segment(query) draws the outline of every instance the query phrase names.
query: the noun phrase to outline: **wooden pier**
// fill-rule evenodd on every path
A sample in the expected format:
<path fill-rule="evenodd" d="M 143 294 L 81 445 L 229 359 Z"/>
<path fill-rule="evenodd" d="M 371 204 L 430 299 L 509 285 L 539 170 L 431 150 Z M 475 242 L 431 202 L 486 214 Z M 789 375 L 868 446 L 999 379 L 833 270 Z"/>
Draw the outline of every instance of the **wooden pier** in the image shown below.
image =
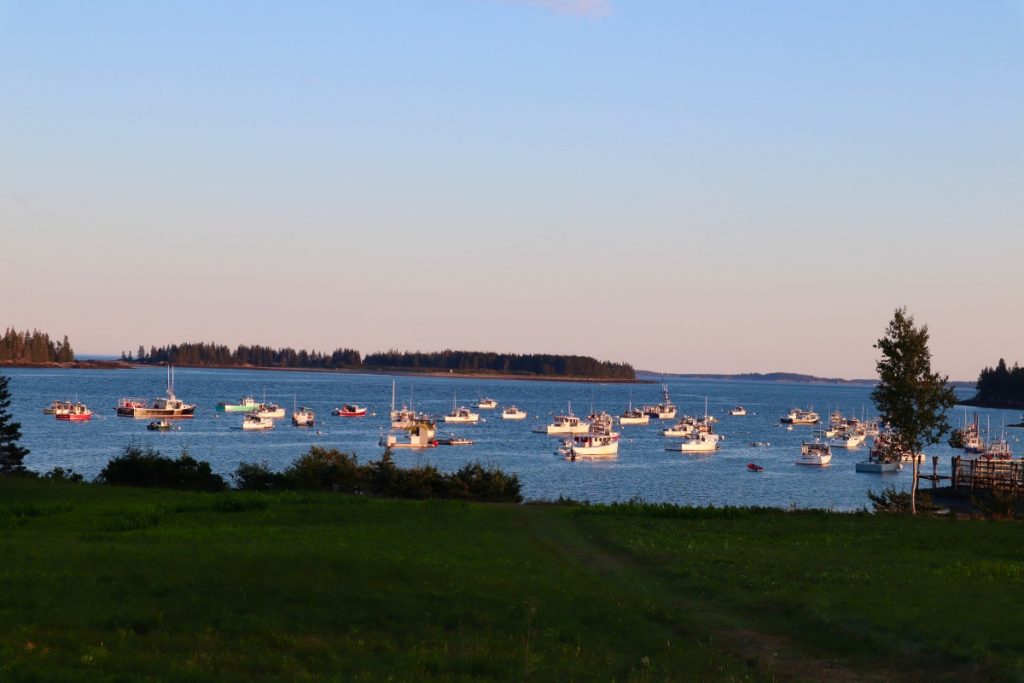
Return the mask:
<path fill-rule="evenodd" d="M 965 459 L 960 456 L 953 456 L 951 466 L 953 489 L 982 490 L 998 490 L 1008 492 L 1015 496 L 1024 495 L 1024 459 L 987 459 L 982 457 L 971 459 Z"/>

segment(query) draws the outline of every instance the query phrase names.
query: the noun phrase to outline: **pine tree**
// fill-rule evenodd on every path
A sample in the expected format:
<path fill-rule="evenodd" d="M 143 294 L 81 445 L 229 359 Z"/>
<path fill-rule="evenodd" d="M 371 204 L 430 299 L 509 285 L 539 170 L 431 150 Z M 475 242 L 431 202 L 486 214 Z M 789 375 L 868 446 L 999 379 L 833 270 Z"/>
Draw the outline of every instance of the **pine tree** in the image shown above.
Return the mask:
<path fill-rule="evenodd" d="M 146 352 L 144 346 L 140 344 L 138 348 L 137 354 L 136 358 L 138 362 L 144 362 L 146 359 Z"/>
<path fill-rule="evenodd" d="M 27 472 L 22 461 L 30 451 L 19 446 L 17 441 L 21 438 L 20 423 L 13 422 L 9 410 L 11 403 L 10 393 L 8 388 L 9 378 L 0 374 L 0 474 L 18 474 Z"/>

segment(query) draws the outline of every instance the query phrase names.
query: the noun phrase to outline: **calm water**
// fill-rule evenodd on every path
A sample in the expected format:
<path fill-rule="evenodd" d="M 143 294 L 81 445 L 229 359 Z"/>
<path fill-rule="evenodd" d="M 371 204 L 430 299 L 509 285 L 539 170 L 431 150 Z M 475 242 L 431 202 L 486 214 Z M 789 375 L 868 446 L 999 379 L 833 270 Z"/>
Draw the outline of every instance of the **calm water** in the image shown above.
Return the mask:
<path fill-rule="evenodd" d="M 623 427 L 620 453 L 614 460 L 569 462 L 554 454 L 556 439 L 531 432 L 572 401 L 574 412 L 586 416 L 592 407 L 618 415 L 632 398 L 635 405 L 658 402 L 661 388 L 655 384 L 618 385 L 292 372 L 180 369 L 175 373 L 178 398 L 198 404 L 196 419 L 179 421 L 180 430 L 167 433 L 147 432 L 147 421 L 115 417 L 114 407 L 121 396 L 162 396 L 166 375 L 161 368 L 129 370 L 10 370 L 14 417 L 22 423 L 23 444 L 32 450 L 26 464 L 40 472 L 56 466 L 69 467 L 90 477 L 98 473 L 108 459 L 132 442 L 174 455 L 186 447 L 193 456 L 209 461 L 217 472 L 228 475 L 240 461 L 264 461 L 280 469 L 314 444 L 354 452 L 364 460 L 377 458 L 382 450 L 376 443 L 388 425 L 392 379 L 396 380 L 399 403 L 412 397 L 417 409 L 437 415 L 449 411 L 456 393 L 460 404 L 473 405 L 480 396 L 494 397 L 501 405 L 515 404 L 531 414 L 524 422 L 502 421 L 500 411 L 480 411 L 484 421 L 476 425 L 439 425 L 439 436 L 451 432 L 471 437 L 476 443 L 468 447 L 440 447 L 419 452 L 395 451 L 399 464 L 431 463 L 450 470 L 474 459 L 520 474 L 527 499 L 549 499 L 561 496 L 604 502 L 640 497 L 653 502 L 813 507 L 853 510 L 866 504 L 865 490 L 909 483 L 909 471 L 885 476 L 854 473 L 854 463 L 864 458 L 867 449 L 835 450 L 831 468 L 795 467 L 802 438 L 810 438 L 810 426 L 786 430 L 777 419 L 792 407 L 811 405 L 824 416 L 837 407 L 847 414 L 872 415 L 868 387 L 685 380 L 669 380 L 670 393 L 681 414 L 703 415 L 705 395 L 709 412 L 720 419 L 716 429 L 726 437 L 721 449 L 710 457 L 667 452 L 666 446 L 679 441 L 662 438 L 660 430 L 670 422 L 653 420 L 649 426 Z M 317 428 L 294 428 L 287 419 L 268 432 L 242 432 L 240 416 L 214 412 L 218 401 L 236 402 L 243 395 L 263 396 L 291 410 L 293 399 L 317 411 Z M 40 411 L 55 398 L 79 399 L 97 413 L 90 423 L 62 423 Z M 369 418 L 332 418 L 330 410 L 346 402 L 370 406 Z M 982 426 L 990 418 L 993 428 L 1019 421 L 1019 412 L 982 410 Z M 953 450 L 942 444 L 927 453 L 940 456 L 940 471 L 947 471 Z M 729 417 L 726 412 L 734 404 L 746 405 L 748 417 Z M 1021 455 L 1020 430 L 1009 430 L 1011 445 Z M 757 462 L 765 468 L 760 474 L 746 471 L 747 462 Z M 750 441 L 769 441 L 769 448 L 749 447 Z"/>

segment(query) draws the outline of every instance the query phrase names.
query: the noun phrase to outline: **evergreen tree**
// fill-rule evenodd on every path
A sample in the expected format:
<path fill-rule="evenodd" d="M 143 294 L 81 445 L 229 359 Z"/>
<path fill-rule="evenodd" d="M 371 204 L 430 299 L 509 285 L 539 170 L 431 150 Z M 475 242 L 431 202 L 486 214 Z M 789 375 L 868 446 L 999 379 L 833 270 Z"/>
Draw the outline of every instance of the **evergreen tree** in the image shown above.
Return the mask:
<path fill-rule="evenodd" d="M 140 344 L 138 348 L 137 354 L 136 358 L 139 363 L 146 361 L 146 352 L 144 346 Z"/>
<path fill-rule="evenodd" d="M 928 347 L 929 335 L 927 325 L 917 327 L 905 307 L 896 310 L 883 338 L 874 345 L 883 354 L 877 363 L 879 383 L 872 392 L 872 397 L 881 418 L 891 430 L 889 442 L 893 455 L 912 454 L 913 474 L 911 497 L 911 513 L 916 515 L 916 498 L 919 476 L 919 464 L 916 456 L 927 446 L 936 444 L 950 430 L 945 412 L 957 403 L 954 391 L 948 385 L 948 378 L 931 371 L 931 353 Z"/>
<path fill-rule="evenodd" d="M 9 411 L 11 403 L 8 377 L 0 375 L 0 474 L 17 474 L 27 472 L 22 461 L 30 451 L 19 446 L 17 441 L 21 438 L 20 423 L 14 422 Z"/>

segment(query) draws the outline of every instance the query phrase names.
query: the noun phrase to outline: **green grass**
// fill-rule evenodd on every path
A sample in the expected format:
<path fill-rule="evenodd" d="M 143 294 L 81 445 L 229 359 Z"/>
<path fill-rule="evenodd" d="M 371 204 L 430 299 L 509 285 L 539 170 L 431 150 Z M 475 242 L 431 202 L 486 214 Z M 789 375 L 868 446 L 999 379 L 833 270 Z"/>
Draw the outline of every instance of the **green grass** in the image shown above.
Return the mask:
<path fill-rule="evenodd" d="M 1020 524 L 765 511 L 700 511 L 632 506 L 597 508 L 539 505 L 517 506 L 365 499 L 331 494 L 185 493 L 0 478 L 0 680 L 559 680 L 761 680 L 784 679 L 1024 680 L 1024 528 Z"/>

